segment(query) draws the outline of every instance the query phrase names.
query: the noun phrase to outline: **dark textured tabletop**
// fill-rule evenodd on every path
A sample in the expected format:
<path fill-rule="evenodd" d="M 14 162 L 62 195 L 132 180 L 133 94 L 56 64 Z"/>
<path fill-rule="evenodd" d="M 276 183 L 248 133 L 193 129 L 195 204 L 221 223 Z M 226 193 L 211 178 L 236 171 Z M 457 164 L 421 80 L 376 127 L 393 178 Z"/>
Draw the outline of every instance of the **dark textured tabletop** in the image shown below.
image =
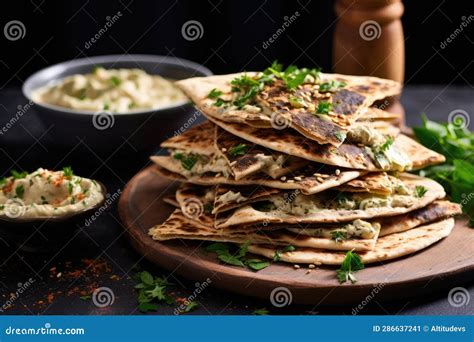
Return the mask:
<path fill-rule="evenodd" d="M 116 200 L 111 209 L 101 215 L 89 226 L 78 230 L 70 241 L 45 253 L 32 253 L 23 251 L 4 238 L 0 238 L 1 253 L 0 280 L 0 314 L 116 314 L 121 315 L 138 314 L 135 274 L 142 270 L 167 277 L 172 284 L 168 291 L 176 298 L 187 298 L 192 294 L 196 283 L 174 275 L 151 264 L 133 250 L 125 237 L 116 209 Z M 0 176 L 12 169 L 34 170 L 39 167 L 56 168 L 72 164 L 75 173 L 101 180 L 106 186 L 109 193 L 117 193 L 131 177 L 148 163 L 147 156 L 141 155 L 126 145 L 117 154 L 100 156 L 80 147 L 72 151 L 61 147 L 61 141 L 51 141 L 47 128 L 43 126 L 33 107 L 9 128 L 7 133 L 0 135 Z M 457 110 L 474 113 L 473 89 L 466 87 L 447 86 L 422 86 L 406 88 L 402 98 L 408 126 L 421 123 L 420 113 L 424 112 L 433 120 L 446 121 L 450 112 Z M 353 306 L 295 306 L 276 308 L 266 301 L 236 295 L 208 287 L 200 293 L 196 300 L 200 305 L 188 314 L 250 314 L 256 309 L 265 308 L 272 314 L 353 314 Z M 474 283 L 472 278 L 470 283 L 460 285 L 469 300 L 463 305 L 452 305 L 448 300 L 449 288 L 439 292 L 426 294 L 423 298 L 412 298 L 388 302 L 379 302 L 376 297 L 357 314 L 381 314 L 466 315 L 474 313 Z M 0 91 L 0 126 L 5 126 L 20 106 L 24 106 L 28 103 L 17 88 L 7 88 Z M 91 301 L 90 295 L 97 287 L 108 287 L 113 293 L 114 299 L 113 304 L 100 308 Z M 160 304 L 157 314 L 174 314 L 177 305 Z"/>

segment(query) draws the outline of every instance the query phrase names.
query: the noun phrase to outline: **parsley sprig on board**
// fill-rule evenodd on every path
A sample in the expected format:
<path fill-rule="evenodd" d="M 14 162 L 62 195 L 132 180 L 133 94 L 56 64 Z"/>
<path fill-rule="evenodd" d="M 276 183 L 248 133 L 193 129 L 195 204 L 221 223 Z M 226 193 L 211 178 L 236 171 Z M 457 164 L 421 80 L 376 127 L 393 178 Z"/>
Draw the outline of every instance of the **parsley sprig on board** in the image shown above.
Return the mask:
<path fill-rule="evenodd" d="M 453 201 L 461 203 L 463 210 L 469 217 L 471 227 L 474 227 L 474 197 L 473 193 L 474 185 L 474 134 L 466 127 L 464 122 L 458 122 L 442 124 L 429 120 L 423 113 L 422 120 L 422 126 L 413 128 L 413 130 L 418 140 L 425 146 L 442 154 L 446 157 L 446 163 L 439 165 L 432 166 L 420 171 L 420 175 L 431 178 L 441 183 Z"/>
<path fill-rule="evenodd" d="M 359 255 L 352 251 L 348 251 L 341 265 L 340 269 L 337 270 L 337 277 L 340 283 L 344 283 L 350 281 L 354 284 L 357 280 L 354 274 L 354 272 L 364 269 L 364 265 Z"/>
<path fill-rule="evenodd" d="M 224 243 L 217 242 L 213 243 L 204 249 L 208 252 L 212 252 L 217 254 L 219 260 L 225 263 L 236 266 L 244 267 L 248 267 L 253 270 L 257 271 L 267 267 L 271 264 L 267 261 L 259 259 L 247 259 L 246 255 L 248 251 L 249 242 L 245 243 L 240 246 L 236 252 L 231 252 L 231 245 Z"/>

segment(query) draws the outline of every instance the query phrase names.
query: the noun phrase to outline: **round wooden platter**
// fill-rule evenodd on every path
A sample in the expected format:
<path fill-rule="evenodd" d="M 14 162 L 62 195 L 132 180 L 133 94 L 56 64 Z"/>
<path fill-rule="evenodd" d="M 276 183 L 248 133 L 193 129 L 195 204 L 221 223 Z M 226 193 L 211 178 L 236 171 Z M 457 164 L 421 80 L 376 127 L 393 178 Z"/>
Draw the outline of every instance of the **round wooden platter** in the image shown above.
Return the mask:
<path fill-rule="evenodd" d="M 389 262 L 368 265 L 365 269 L 357 273 L 358 282 L 354 284 L 339 284 L 336 278 L 336 267 L 328 267 L 320 266 L 308 273 L 308 269 L 304 264 L 297 270 L 294 265 L 278 262 L 258 272 L 219 263 L 214 253 L 206 253 L 203 249 L 205 243 L 201 241 L 179 240 L 160 242 L 154 241 L 147 234 L 149 228 L 163 222 L 175 208 L 163 202 L 163 197 L 173 194 L 178 184 L 158 176 L 150 166 L 133 177 L 125 188 L 119 202 L 119 213 L 133 247 L 146 258 L 163 268 L 187 278 L 200 282 L 210 278 L 212 286 L 245 295 L 269 299 L 272 291 L 278 287 L 285 287 L 290 291 L 293 303 L 330 305 L 337 304 L 358 304 L 370 294 L 377 293 L 377 300 L 392 300 L 400 298 L 417 296 L 444 288 L 450 288 L 462 282 L 473 279 L 474 263 L 474 231 L 468 227 L 464 219 L 458 220 L 452 233 L 445 239 L 420 252 Z"/>

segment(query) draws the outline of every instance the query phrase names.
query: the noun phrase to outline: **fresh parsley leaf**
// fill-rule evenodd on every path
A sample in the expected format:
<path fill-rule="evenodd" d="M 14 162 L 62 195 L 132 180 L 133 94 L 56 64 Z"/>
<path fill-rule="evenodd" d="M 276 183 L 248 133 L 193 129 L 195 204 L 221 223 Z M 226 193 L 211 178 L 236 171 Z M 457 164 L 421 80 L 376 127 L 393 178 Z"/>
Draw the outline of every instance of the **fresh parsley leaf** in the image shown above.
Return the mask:
<path fill-rule="evenodd" d="M 240 94 L 233 102 L 233 103 L 237 108 L 241 108 L 249 102 L 254 99 L 257 94 L 262 91 L 265 84 L 265 80 L 261 78 L 253 78 L 246 75 L 241 76 L 236 78 L 231 81 L 232 91 Z"/>
<path fill-rule="evenodd" d="M 273 257 L 273 261 L 278 262 L 276 261 L 280 261 L 281 257 L 282 254 L 287 252 L 291 252 L 295 250 L 297 248 L 293 247 L 295 246 L 289 245 L 282 249 L 277 249 Z"/>
<path fill-rule="evenodd" d="M 337 139 L 341 142 L 343 142 L 346 138 L 347 134 L 346 133 L 342 131 L 339 131 L 335 133 L 335 135 L 336 139 Z"/>
<path fill-rule="evenodd" d="M 157 277 L 153 277 L 150 273 L 146 271 L 138 272 L 136 276 L 137 282 L 135 288 L 138 292 L 138 296 L 139 310 L 143 312 L 156 311 L 158 307 L 155 302 L 163 302 L 169 305 L 173 304 L 174 300 L 167 292 L 167 286 L 170 285 L 164 278 Z"/>
<path fill-rule="evenodd" d="M 11 170 L 11 174 L 14 179 L 20 179 L 25 178 L 28 174 L 28 172 L 24 171 L 19 172 L 15 170 Z"/>
<path fill-rule="evenodd" d="M 345 87 L 347 84 L 345 82 L 341 82 L 336 80 L 330 80 L 332 81 L 321 83 L 319 86 L 319 92 L 322 93 L 329 92 L 333 92 L 337 89 L 343 87 Z"/>
<path fill-rule="evenodd" d="M 241 155 L 245 155 L 249 147 L 245 144 L 240 144 L 230 148 L 228 152 L 230 156 L 235 157 Z"/>
<path fill-rule="evenodd" d="M 236 266 L 242 267 L 246 266 L 253 270 L 257 271 L 267 267 L 271 264 L 265 260 L 255 259 L 246 259 L 246 255 L 248 251 L 248 246 L 250 245 L 250 241 L 249 241 L 239 246 L 239 249 L 235 253 L 231 253 L 231 247 L 229 244 L 216 242 L 217 243 L 213 243 L 204 249 L 208 252 L 212 252 L 216 253 L 219 260 L 225 263 Z"/>
<path fill-rule="evenodd" d="M 89 300 L 93 297 L 89 294 L 87 295 L 81 296 L 80 299 L 85 301 L 88 300 Z"/>
<path fill-rule="evenodd" d="M 109 79 L 111 80 L 109 80 L 112 85 L 112 86 L 116 87 L 120 85 L 122 82 L 122 81 L 118 76 L 114 75 Z"/>
<path fill-rule="evenodd" d="M 415 196 L 419 198 L 425 197 L 424 196 L 428 190 L 424 186 L 420 185 L 419 185 L 415 187 Z"/>
<path fill-rule="evenodd" d="M 62 169 L 64 170 L 62 170 L 65 177 L 72 177 L 73 175 L 73 171 L 71 167 L 69 166 L 67 166 Z"/>
<path fill-rule="evenodd" d="M 332 103 L 328 102 L 320 101 L 322 102 L 319 102 L 317 107 L 316 109 L 316 113 L 319 114 L 329 114 L 332 108 Z"/>
<path fill-rule="evenodd" d="M 207 97 L 211 99 L 216 99 L 220 97 L 222 94 L 223 96 L 223 92 L 218 90 L 215 88 L 211 90 Z"/>
<path fill-rule="evenodd" d="M 441 183 L 452 200 L 462 204 L 463 212 L 472 218 L 474 218 L 474 200 L 466 200 L 474 187 L 474 133 L 469 130 L 465 124 L 459 124 L 459 122 L 447 123 L 439 123 L 429 120 L 424 113 L 422 116 L 422 126 L 413 128 L 415 135 L 420 143 L 433 150 L 446 156 L 446 164 L 432 166 L 422 170 L 418 173 L 422 176 L 431 178 Z M 471 227 L 474 227 L 474 219 L 470 220 Z"/>
<path fill-rule="evenodd" d="M 73 190 L 73 185 L 70 181 L 67 185 L 68 193 L 71 194 L 72 194 Z"/>
<path fill-rule="evenodd" d="M 252 312 L 251 314 L 254 315 L 268 315 L 270 311 L 265 308 L 260 308 L 262 309 L 257 309 Z"/>
<path fill-rule="evenodd" d="M 358 281 L 354 275 L 354 272 L 361 270 L 365 267 L 359 255 L 352 251 L 348 251 L 341 265 L 340 269 L 337 270 L 337 277 L 340 283 L 344 283 L 350 280 L 352 284 Z"/>
<path fill-rule="evenodd" d="M 181 161 L 181 164 L 184 169 L 190 171 L 194 166 L 199 159 L 199 155 L 191 153 L 192 154 L 186 154 L 178 152 L 173 155 L 174 160 L 175 159 Z"/>
<path fill-rule="evenodd" d="M 383 153 L 384 152 L 388 151 L 388 150 L 392 145 L 394 141 L 393 138 L 390 137 L 389 136 L 383 144 L 379 146 L 379 152 Z"/>
<path fill-rule="evenodd" d="M 342 242 L 342 241 L 347 239 L 346 237 L 346 233 L 343 231 L 339 230 L 335 230 L 330 233 L 331 235 L 331 239 L 335 240 L 337 242 Z"/>
<path fill-rule="evenodd" d="M 25 189 L 24 191 L 24 186 L 22 185 L 18 185 L 15 190 L 16 196 L 19 198 L 23 198 L 24 193 Z"/>

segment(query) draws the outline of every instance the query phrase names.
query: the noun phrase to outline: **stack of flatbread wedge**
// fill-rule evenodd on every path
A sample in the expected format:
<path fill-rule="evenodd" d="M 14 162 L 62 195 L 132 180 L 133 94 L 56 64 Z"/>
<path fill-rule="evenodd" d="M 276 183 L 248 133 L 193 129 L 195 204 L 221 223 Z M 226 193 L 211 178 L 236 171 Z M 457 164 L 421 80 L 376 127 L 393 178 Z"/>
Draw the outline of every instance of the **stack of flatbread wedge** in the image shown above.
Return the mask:
<path fill-rule="evenodd" d="M 462 212 L 459 206 L 446 200 L 443 187 L 435 181 L 406 172 L 443 162 L 444 157 L 402 134 L 394 124 L 401 118 L 376 106 L 401 93 L 401 86 L 396 82 L 377 78 L 321 73 L 313 69 L 283 68 L 276 63 L 264 71 L 188 79 L 176 82 L 206 117 L 207 121 L 163 142 L 161 146 L 169 151 L 169 155 L 152 157 L 157 175 L 182 182 L 173 197 L 165 200 L 177 208 L 166 221 L 150 229 L 149 234 L 155 240 L 185 239 L 247 244 L 250 252 L 275 260 L 297 263 L 338 265 L 342 263 L 347 251 L 355 251 L 365 263 L 387 260 L 413 253 L 429 246 L 447 236 L 455 226 L 453 216 Z"/>

